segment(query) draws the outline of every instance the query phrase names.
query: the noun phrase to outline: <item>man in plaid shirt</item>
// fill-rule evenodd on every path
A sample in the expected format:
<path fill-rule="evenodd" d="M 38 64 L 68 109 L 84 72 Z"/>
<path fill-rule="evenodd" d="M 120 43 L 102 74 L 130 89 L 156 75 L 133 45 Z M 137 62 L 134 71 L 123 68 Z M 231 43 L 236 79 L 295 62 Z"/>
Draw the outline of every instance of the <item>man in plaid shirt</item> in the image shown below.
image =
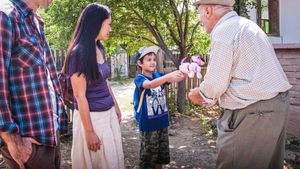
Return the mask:
<path fill-rule="evenodd" d="M 44 34 L 43 23 L 39 16 L 36 13 L 38 7 L 47 8 L 52 0 L 0 0 L 0 120 L 1 152 L 7 164 L 10 168 L 48 168 L 50 169 L 59 168 L 60 160 L 58 129 L 61 133 L 66 131 L 67 127 L 67 117 L 63 105 L 59 83 L 57 76 L 54 60 Z"/>

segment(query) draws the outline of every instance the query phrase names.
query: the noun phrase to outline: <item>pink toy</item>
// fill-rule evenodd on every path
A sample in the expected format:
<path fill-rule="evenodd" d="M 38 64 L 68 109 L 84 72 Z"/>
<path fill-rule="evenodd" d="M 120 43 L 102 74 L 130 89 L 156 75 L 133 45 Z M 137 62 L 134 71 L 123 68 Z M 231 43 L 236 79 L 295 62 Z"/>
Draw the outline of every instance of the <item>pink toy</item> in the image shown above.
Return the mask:
<path fill-rule="evenodd" d="M 194 56 L 196 55 L 192 56 L 190 60 L 191 62 L 192 63 L 188 63 L 184 61 L 188 58 L 187 57 L 183 58 L 181 62 L 181 66 L 180 64 L 179 69 L 180 70 L 184 73 L 188 74 L 189 77 L 192 78 L 196 75 L 198 79 L 201 79 L 202 77 L 201 70 L 201 66 L 204 65 L 204 61 L 201 59 L 200 55 L 199 55 Z"/>

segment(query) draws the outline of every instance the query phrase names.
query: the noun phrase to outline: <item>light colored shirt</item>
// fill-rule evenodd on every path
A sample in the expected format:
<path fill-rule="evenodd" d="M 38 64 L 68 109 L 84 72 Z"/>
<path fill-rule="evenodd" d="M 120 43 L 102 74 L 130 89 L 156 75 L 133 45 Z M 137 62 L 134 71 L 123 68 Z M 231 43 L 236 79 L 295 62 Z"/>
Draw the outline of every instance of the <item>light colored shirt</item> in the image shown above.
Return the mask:
<path fill-rule="evenodd" d="M 203 81 L 200 85 L 200 94 L 210 101 L 218 100 L 221 107 L 233 110 L 243 108 L 258 101 L 270 99 L 276 96 L 278 93 L 286 91 L 292 87 L 289 83 L 285 74 L 276 56 L 274 49 L 267 36 L 257 25 L 257 24 L 245 18 L 239 16 L 234 12 L 232 11 L 223 16 L 217 23 L 211 33 L 211 40 L 210 57 L 206 74 Z"/>

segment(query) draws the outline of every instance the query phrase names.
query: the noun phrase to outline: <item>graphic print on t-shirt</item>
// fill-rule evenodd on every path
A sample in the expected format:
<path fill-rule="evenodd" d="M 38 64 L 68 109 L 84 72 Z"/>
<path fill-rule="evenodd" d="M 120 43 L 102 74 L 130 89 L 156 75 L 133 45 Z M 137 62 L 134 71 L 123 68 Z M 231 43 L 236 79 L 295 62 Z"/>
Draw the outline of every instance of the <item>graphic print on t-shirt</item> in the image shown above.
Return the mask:
<path fill-rule="evenodd" d="M 150 95 L 146 95 L 147 107 L 148 111 L 148 118 L 150 119 L 159 117 L 163 115 L 168 111 L 167 108 L 166 104 L 166 100 L 165 96 L 164 91 L 160 85 L 159 87 L 152 89 L 150 89 L 151 93 Z"/>

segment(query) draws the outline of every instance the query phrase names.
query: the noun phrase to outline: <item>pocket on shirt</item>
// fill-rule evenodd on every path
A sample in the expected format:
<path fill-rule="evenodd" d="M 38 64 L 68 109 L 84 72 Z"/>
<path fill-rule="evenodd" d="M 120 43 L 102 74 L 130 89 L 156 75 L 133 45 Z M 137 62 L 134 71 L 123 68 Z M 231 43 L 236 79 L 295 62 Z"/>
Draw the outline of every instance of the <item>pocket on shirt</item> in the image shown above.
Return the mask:
<path fill-rule="evenodd" d="M 18 48 L 16 51 L 15 50 L 11 59 L 11 64 L 15 66 L 13 67 L 26 68 L 31 68 L 37 66 L 43 65 L 43 57 L 44 53 L 42 53 L 39 49 L 39 45 L 36 38 L 33 36 L 28 36 L 28 37 L 20 39 L 19 38 L 18 44 Z"/>

